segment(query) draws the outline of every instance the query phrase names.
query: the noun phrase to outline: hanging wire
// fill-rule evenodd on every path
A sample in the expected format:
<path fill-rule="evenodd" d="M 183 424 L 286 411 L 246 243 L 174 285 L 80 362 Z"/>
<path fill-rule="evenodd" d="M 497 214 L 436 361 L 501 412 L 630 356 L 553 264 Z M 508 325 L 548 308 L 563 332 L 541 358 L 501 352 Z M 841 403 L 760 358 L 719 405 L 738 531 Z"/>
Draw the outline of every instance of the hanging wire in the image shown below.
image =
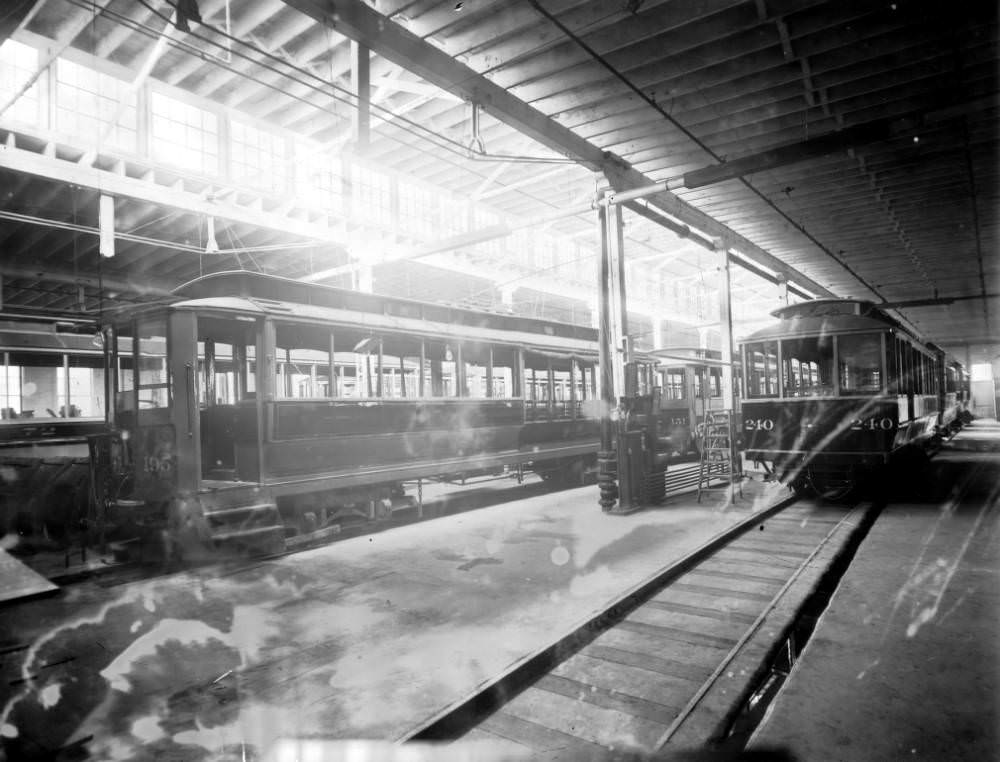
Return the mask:
<path fill-rule="evenodd" d="M 203 22 L 200 25 L 221 37 L 248 49 L 254 55 L 230 50 L 231 54 L 264 69 L 354 108 L 358 108 L 358 96 L 348 89 L 320 77 L 307 69 L 292 63 L 251 43 L 234 36 L 211 24 Z M 391 117 L 390 123 L 406 123 L 410 137 L 420 137 L 462 158 L 477 161 L 514 161 L 520 163 L 576 164 L 577 160 L 571 158 L 492 154 L 476 154 L 461 142 L 443 135 L 415 121 L 375 104 L 370 105 L 378 113 Z M 148 36 L 159 36 L 159 32 L 116 12 L 106 10 L 105 15 L 115 17 L 120 23 Z M 276 85 L 258 81 L 262 85 L 321 110 L 329 110 L 315 104 L 303 97 L 295 95 Z M 206 44 L 225 50 L 225 46 L 205 35 L 189 30 L 188 35 Z M 169 22 L 169 17 L 144 0 L 137 1 L 156 17 Z M 249 75 L 233 66 L 223 64 L 217 59 L 213 64 L 248 79 Z M 169 40 L 168 44 L 188 49 L 192 53 L 201 54 L 199 49 L 183 41 Z M 261 62 L 261 57 L 285 68 Z M 68 0 L 80 6 L 84 0 Z M 383 134 L 386 139 L 394 139 L 391 135 Z M 288 70 L 298 75 L 294 77 Z"/>

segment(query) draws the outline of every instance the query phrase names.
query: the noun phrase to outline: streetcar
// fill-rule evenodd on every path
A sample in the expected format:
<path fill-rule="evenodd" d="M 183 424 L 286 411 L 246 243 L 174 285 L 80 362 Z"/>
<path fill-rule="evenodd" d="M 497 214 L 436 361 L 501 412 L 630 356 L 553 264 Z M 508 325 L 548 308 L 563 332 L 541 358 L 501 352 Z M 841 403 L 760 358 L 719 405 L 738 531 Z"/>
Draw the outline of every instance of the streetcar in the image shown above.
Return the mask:
<path fill-rule="evenodd" d="M 96 320 L 13 314 L 0 319 L 0 535 L 30 544 L 36 541 L 49 545 L 79 528 L 78 517 L 85 515 L 89 494 L 88 438 L 104 431 L 107 394 L 104 356 Z"/>
<path fill-rule="evenodd" d="M 889 462 L 917 468 L 956 416 L 946 412 L 958 404 L 958 391 L 948 391 L 946 356 L 940 349 L 922 340 L 869 301 L 850 299 L 820 299 L 783 307 L 772 313 L 777 322 L 744 338 L 740 343 L 744 367 L 744 396 L 741 417 L 746 457 L 771 469 L 795 489 L 833 497 L 847 497 L 873 475 L 883 476 Z M 957 366 L 952 364 L 957 388 Z"/>
<path fill-rule="evenodd" d="M 191 554 L 201 547 L 248 547 L 282 549 L 288 540 L 319 536 L 351 518 L 379 519 L 414 504 L 404 485 L 422 479 L 527 468 L 579 483 L 597 460 L 601 407 L 596 395 L 597 333 L 591 328 L 344 290 L 244 271 L 209 274 L 177 288 L 173 302 L 130 311 L 114 317 L 105 329 L 112 389 L 111 432 L 94 443 L 95 484 L 107 511 L 126 515 L 148 537 L 160 537 L 169 556 Z M 638 394 L 652 395 L 654 359 L 632 376 L 642 381 Z"/>
<path fill-rule="evenodd" d="M 721 351 L 703 348 L 678 347 L 653 351 L 661 361 L 657 370 L 660 380 L 661 392 L 660 415 L 663 429 L 669 442 L 666 449 L 674 460 L 692 459 L 699 457 L 701 436 L 706 411 L 722 410 L 728 407 L 723 395 Z M 738 371 L 733 373 L 734 383 L 738 383 Z M 740 368 L 737 361 L 733 369 Z"/>

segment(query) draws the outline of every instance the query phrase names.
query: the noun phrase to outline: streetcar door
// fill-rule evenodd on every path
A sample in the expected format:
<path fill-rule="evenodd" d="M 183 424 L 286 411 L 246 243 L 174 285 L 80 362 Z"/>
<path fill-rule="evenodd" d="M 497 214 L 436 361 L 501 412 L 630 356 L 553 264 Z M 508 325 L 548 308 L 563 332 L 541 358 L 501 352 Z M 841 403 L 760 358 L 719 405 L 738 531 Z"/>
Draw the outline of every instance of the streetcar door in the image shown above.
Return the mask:
<path fill-rule="evenodd" d="M 191 464 L 184 445 L 187 422 L 184 417 L 185 391 L 183 370 L 178 373 L 183 341 L 177 330 L 176 315 L 163 312 L 146 315 L 115 327 L 115 421 L 127 443 L 131 456 L 135 495 L 149 503 L 169 499 L 175 492 L 192 487 Z"/>
<path fill-rule="evenodd" d="M 243 319 L 200 315 L 197 322 L 197 399 L 200 436 L 200 467 L 202 480 L 219 481 L 256 481 L 259 475 L 258 460 L 258 416 L 256 362 L 259 333 L 256 320 L 248 316 Z"/>

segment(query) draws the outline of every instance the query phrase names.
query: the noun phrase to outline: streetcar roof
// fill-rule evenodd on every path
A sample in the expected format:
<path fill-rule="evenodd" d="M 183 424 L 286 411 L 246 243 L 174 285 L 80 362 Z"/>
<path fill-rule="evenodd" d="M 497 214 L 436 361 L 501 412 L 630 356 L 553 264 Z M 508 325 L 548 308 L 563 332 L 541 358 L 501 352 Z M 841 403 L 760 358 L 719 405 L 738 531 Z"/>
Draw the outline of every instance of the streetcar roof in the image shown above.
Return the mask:
<path fill-rule="evenodd" d="M 758 341 L 815 336 L 829 336 L 837 334 L 865 332 L 883 332 L 895 327 L 893 323 L 867 316 L 835 314 L 819 316 L 794 316 L 785 318 L 774 324 L 761 329 L 744 337 L 738 343 L 742 345 Z"/>
<path fill-rule="evenodd" d="M 304 304 L 281 302 L 250 297 L 221 296 L 185 300 L 172 303 L 169 309 L 265 316 L 357 329 L 415 335 L 448 340 L 464 340 L 523 346 L 537 352 L 553 356 L 597 356 L 596 341 L 524 331 L 506 330 L 491 327 L 447 323 L 430 320 Z"/>
<path fill-rule="evenodd" d="M 347 310 L 353 314 L 368 313 L 397 316 L 440 323 L 492 328 L 504 331 L 522 331 L 527 334 L 547 334 L 596 341 L 598 332 L 592 327 L 553 320 L 519 315 L 504 311 L 491 311 L 435 302 L 426 302 L 389 295 L 376 294 L 290 279 L 256 272 L 239 270 L 214 273 L 200 277 L 179 286 L 173 292 L 179 299 L 196 299 L 235 296 L 286 305 L 295 310 L 308 306 Z"/>

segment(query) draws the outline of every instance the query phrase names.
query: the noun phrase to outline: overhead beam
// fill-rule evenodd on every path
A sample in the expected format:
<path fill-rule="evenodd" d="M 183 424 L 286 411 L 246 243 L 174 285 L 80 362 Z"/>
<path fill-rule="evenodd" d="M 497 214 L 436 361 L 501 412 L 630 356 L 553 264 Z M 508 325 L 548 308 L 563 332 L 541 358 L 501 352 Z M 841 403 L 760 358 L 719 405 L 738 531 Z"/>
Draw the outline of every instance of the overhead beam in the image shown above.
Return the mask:
<path fill-rule="evenodd" d="M 335 6 L 325 0 L 283 0 L 286 4 L 443 89 L 480 106 L 497 118 L 526 136 L 596 172 L 603 172 L 616 191 L 647 186 L 653 182 L 616 155 L 602 150 L 470 68 L 388 19 L 359 0 L 337 0 Z M 696 227 L 709 237 L 720 238 L 747 257 L 770 269 L 776 270 L 816 295 L 834 296 L 828 289 L 787 265 L 734 231 L 664 190 L 649 197 L 649 203 L 683 223 Z"/>
<path fill-rule="evenodd" d="M 97 277 L 66 271 L 53 270 L 51 267 L 37 268 L 0 263 L 0 277 L 12 280 L 25 280 L 76 285 L 107 291 L 123 292 L 147 296 L 170 296 L 172 288 L 181 283 L 162 284 L 151 282 L 146 275 L 134 280 L 108 276 Z"/>
<path fill-rule="evenodd" d="M 16 32 L 26 26 L 30 20 L 44 3 L 46 0 L 6 0 L 4 9 L 0 16 L 0 44 L 2 44 Z"/>
<path fill-rule="evenodd" d="M 77 185 L 117 196 L 123 196 L 173 208 L 179 211 L 221 218 L 255 227 L 268 227 L 275 230 L 320 241 L 344 245 L 341 232 L 328 226 L 308 222 L 219 199 L 209 200 L 202 195 L 161 185 L 153 181 L 134 178 L 64 160 L 37 154 L 30 151 L 8 147 L 0 152 L 0 168 L 33 175 L 58 182 Z"/>
<path fill-rule="evenodd" d="M 1000 298 L 1000 293 L 981 293 L 983 294 L 959 295 L 947 297 L 940 297 L 889 302 L 876 303 L 876 306 L 882 309 L 893 309 L 934 306 L 945 306 L 960 301 L 969 301 L 993 299 Z"/>

